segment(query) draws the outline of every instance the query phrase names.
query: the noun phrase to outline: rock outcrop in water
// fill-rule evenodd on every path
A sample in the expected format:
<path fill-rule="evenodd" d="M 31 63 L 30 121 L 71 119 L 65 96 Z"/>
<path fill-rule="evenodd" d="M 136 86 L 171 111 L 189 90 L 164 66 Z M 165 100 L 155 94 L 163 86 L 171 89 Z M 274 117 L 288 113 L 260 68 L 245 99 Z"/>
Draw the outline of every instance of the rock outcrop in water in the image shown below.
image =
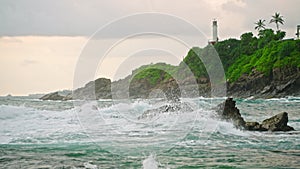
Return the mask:
<path fill-rule="evenodd" d="M 231 98 L 227 98 L 224 102 L 217 106 L 217 110 L 218 116 L 222 119 L 227 121 L 231 121 L 237 128 L 253 131 L 290 131 L 294 130 L 294 128 L 290 126 L 287 125 L 288 121 L 288 115 L 286 112 L 280 113 L 270 118 L 264 120 L 261 124 L 257 122 L 245 122 L 244 118 L 241 115 L 239 110 L 236 106 L 236 102 Z"/>
<path fill-rule="evenodd" d="M 268 129 L 270 131 L 289 131 L 294 130 L 294 128 L 290 126 L 287 125 L 288 121 L 288 114 L 285 112 L 283 112 L 263 121 L 261 125 L 262 128 L 264 129 Z"/>
<path fill-rule="evenodd" d="M 245 122 L 240 113 L 239 109 L 236 107 L 235 102 L 232 98 L 229 98 L 225 100 L 226 101 L 217 106 L 217 112 L 220 118 L 227 121 L 232 121 L 235 126 L 239 128 L 240 128 L 245 126 Z"/>
<path fill-rule="evenodd" d="M 59 94 L 59 92 L 55 92 L 47 94 L 40 98 L 42 100 L 59 100 L 63 101 L 70 100 L 72 99 L 71 95 L 68 95 L 64 96 Z"/>
<path fill-rule="evenodd" d="M 178 91 L 178 86 L 174 88 L 173 86 L 167 86 L 163 89 L 164 91 L 165 96 L 166 94 L 166 98 L 170 104 L 164 105 L 155 109 L 148 110 L 146 111 L 140 116 L 137 118 L 140 119 L 151 118 L 157 115 L 166 113 L 183 111 L 188 112 L 192 112 L 193 110 L 191 106 L 187 103 L 185 102 L 181 102 L 180 98 L 180 94 Z"/>
<path fill-rule="evenodd" d="M 187 112 L 192 112 L 193 110 L 191 106 L 187 103 L 183 103 L 177 102 L 176 103 L 172 103 L 162 106 L 158 108 L 145 111 L 142 115 L 138 117 L 138 119 L 142 119 L 151 118 L 161 114 L 174 112 L 178 112 L 182 111 Z"/>

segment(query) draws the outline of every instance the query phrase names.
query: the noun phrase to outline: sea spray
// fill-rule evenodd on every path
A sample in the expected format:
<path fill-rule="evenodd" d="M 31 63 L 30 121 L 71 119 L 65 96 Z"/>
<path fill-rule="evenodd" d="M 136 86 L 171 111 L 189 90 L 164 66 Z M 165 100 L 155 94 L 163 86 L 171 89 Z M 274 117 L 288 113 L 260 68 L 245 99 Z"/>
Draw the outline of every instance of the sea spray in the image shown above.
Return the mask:
<path fill-rule="evenodd" d="M 181 99 L 184 101 L 195 104 L 199 107 L 197 119 L 193 119 L 195 112 L 184 112 L 166 113 L 158 116 L 157 120 L 150 119 L 135 123 L 122 119 L 115 111 L 132 110 L 136 113 L 140 113 L 144 110 L 157 107 L 147 104 L 156 100 L 141 100 L 128 104 L 128 108 L 120 109 L 123 105 L 114 104 L 106 100 L 97 101 L 97 108 L 92 104 L 73 109 L 70 102 L 42 101 L 12 97 L 8 100 L 3 96 L 0 100 L 0 152 L 1 168 L 37 168 L 45 166 L 49 168 L 81 168 L 86 167 L 90 164 L 99 168 L 143 168 L 150 167 L 155 168 L 164 167 L 166 163 L 171 168 L 216 168 L 220 166 L 230 168 L 234 167 L 241 168 L 299 168 L 299 151 L 300 109 L 299 98 L 291 98 L 267 100 L 262 99 L 252 100 L 245 100 L 241 99 L 237 102 L 237 106 L 248 121 L 254 120 L 258 121 L 276 113 L 285 111 L 289 113 L 289 124 L 295 127 L 296 131 L 285 133 L 253 132 L 238 130 L 230 123 L 221 121 L 210 115 L 214 113 L 210 108 L 223 99 L 218 98 L 205 98 Z M 97 127 L 103 116 L 107 124 L 101 128 L 95 128 L 97 133 L 90 132 L 94 138 L 100 138 L 93 143 L 89 136 L 83 130 L 76 117 L 79 110 L 89 128 Z M 190 132 L 180 134 L 182 129 Z M 141 146 L 145 147 L 145 149 L 138 148 Z M 166 104 L 160 101 L 160 105 Z M 148 155 L 155 152 L 155 155 Z"/>
<path fill-rule="evenodd" d="M 98 169 L 97 165 L 93 165 L 92 162 L 87 162 L 83 163 L 83 164 L 85 168 L 86 169 Z"/>
<path fill-rule="evenodd" d="M 155 155 L 151 154 L 144 160 L 143 159 L 142 165 L 143 163 L 143 169 L 158 169 L 159 164 L 156 160 L 155 157 L 156 159 Z"/>

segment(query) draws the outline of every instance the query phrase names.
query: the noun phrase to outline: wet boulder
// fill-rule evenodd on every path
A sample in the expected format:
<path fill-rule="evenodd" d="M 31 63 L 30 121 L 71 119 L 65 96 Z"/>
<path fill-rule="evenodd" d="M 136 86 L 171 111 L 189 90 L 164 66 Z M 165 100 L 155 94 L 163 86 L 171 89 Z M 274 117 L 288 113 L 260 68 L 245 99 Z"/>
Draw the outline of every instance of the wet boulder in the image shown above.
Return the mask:
<path fill-rule="evenodd" d="M 234 98 L 227 98 L 224 102 L 218 105 L 216 109 L 217 112 L 219 117 L 223 120 L 230 121 L 234 124 L 235 127 L 240 128 L 244 128 L 245 126 L 245 122 L 243 118 L 240 113 L 239 109 L 236 106 L 236 102 L 232 99 Z"/>
<path fill-rule="evenodd" d="M 236 106 L 236 102 L 231 98 L 227 98 L 225 101 L 217 106 L 216 111 L 218 115 L 222 120 L 231 121 L 234 125 L 234 126 L 238 128 L 247 130 L 252 131 L 292 131 L 295 129 L 292 127 L 287 125 L 288 121 L 288 113 L 284 112 L 276 115 L 270 118 L 264 120 L 261 124 L 257 122 L 246 122 L 242 116 L 241 115 L 239 110 Z"/>
<path fill-rule="evenodd" d="M 193 110 L 193 108 L 188 103 L 184 102 L 171 102 L 171 103 L 161 106 L 155 109 L 151 109 L 146 111 L 140 116 L 139 115 L 138 119 L 152 118 L 156 116 L 158 116 L 162 114 L 176 112 L 192 112 Z"/>
<path fill-rule="evenodd" d="M 261 127 L 270 131 L 290 131 L 294 130 L 294 128 L 290 126 L 287 125 L 288 121 L 288 113 L 284 112 L 282 113 L 280 113 L 270 118 L 266 119 L 262 122 Z"/>
<path fill-rule="evenodd" d="M 63 96 L 59 95 L 59 93 L 57 92 L 53 92 L 55 93 L 51 93 L 47 94 L 40 98 L 42 100 L 63 100 L 66 98 Z"/>
<path fill-rule="evenodd" d="M 246 130 L 253 131 L 267 131 L 267 129 L 262 127 L 262 125 L 257 122 L 246 122 L 245 125 L 244 129 Z"/>

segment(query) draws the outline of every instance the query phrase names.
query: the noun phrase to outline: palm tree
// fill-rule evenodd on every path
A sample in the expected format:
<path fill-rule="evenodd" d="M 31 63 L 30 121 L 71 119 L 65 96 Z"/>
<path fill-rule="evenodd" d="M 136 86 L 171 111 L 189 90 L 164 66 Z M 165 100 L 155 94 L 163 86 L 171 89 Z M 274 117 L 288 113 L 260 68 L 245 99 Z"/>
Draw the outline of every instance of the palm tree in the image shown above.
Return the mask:
<path fill-rule="evenodd" d="M 260 19 L 255 23 L 256 25 L 255 30 L 259 30 L 258 31 L 265 29 L 265 26 L 267 25 L 264 24 L 265 20 Z"/>
<path fill-rule="evenodd" d="M 271 18 L 270 23 L 274 23 L 273 22 L 276 24 L 277 30 L 278 32 L 279 30 L 279 23 L 283 25 L 284 23 L 283 16 L 281 16 L 279 15 L 281 14 L 276 12 L 274 16 L 272 16 L 272 20 Z"/>

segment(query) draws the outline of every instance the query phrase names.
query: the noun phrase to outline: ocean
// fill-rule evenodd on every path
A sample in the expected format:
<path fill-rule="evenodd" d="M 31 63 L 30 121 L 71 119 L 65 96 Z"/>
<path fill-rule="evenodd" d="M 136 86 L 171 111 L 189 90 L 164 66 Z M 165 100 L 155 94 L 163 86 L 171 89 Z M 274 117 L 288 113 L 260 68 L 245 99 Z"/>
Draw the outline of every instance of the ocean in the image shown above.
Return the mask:
<path fill-rule="evenodd" d="M 88 168 L 92 169 L 101 168 L 142 168 L 146 169 L 167 168 L 300 168 L 300 97 L 291 97 L 276 99 L 237 99 L 237 106 L 246 121 L 260 121 L 282 112 L 288 112 L 290 126 L 294 127 L 296 131 L 286 132 L 259 132 L 245 131 L 237 129 L 229 122 L 222 121 L 216 118 L 214 107 L 226 99 L 224 98 L 200 98 L 182 99 L 181 101 L 191 106 L 193 110 L 181 110 L 177 112 L 161 113 L 156 113 L 149 117 L 140 118 L 144 111 L 156 108 L 169 103 L 161 99 L 136 100 L 60 101 L 44 101 L 28 97 L 0 97 L 0 168 L 38 168 L 42 169 L 51 168 L 66 168 L 75 169 Z"/>

